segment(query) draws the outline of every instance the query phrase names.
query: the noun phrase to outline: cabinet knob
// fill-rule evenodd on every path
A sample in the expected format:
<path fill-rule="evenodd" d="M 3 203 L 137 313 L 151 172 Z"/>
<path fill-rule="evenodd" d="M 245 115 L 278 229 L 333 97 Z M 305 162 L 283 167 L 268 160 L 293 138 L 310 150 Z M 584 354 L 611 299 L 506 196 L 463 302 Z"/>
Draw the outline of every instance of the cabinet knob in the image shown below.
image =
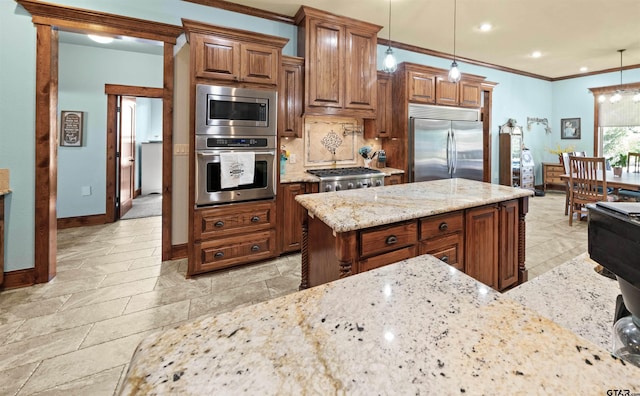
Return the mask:
<path fill-rule="evenodd" d="M 216 252 L 214 255 L 215 258 L 220 258 L 224 257 L 224 253 L 222 252 Z"/>
<path fill-rule="evenodd" d="M 442 261 L 446 263 L 448 263 L 449 258 L 447 257 L 449 256 L 444 255 L 446 256 L 443 256 L 439 259 Z"/>
<path fill-rule="evenodd" d="M 224 226 L 225 223 L 222 221 L 217 221 L 214 225 L 214 226 L 219 228 Z"/>
<path fill-rule="evenodd" d="M 254 216 L 251 218 L 251 222 L 256 223 L 260 221 L 260 217 L 258 216 Z"/>
<path fill-rule="evenodd" d="M 391 245 L 397 243 L 398 241 L 397 237 L 394 235 L 389 235 L 391 236 L 387 237 L 385 242 L 387 245 Z"/>
<path fill-rule="evenodd" d="M 260 250 L 260 246 L 258 245 L 254 245 L 251 247 L 251 251 L 254 252 L 256 252 Z"/>
<path fill-rule="evenodd" d="M 446 231 L 448 228 L 448 224 L 446 222 L 442 222 L 439 226 L 439 230 L 442 231 Z"/>

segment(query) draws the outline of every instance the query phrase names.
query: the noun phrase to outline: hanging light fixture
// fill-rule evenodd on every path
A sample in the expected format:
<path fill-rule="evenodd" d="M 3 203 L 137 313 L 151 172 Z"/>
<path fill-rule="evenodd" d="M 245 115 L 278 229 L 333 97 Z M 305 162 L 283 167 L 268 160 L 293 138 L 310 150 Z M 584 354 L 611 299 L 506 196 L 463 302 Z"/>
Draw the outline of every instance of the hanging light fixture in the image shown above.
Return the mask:
<path fill-rule="evenodd" d="M 621 90 L 616 90 L 616 91 L 612 97 L 610 98 L 610 102 L 612 103 L 616 103 L 620 101 L 622 97 L 620 91 Z M 622 74 L 623 70 L 622 59 L 623 53 L 626 49 L 619 49 L 618 51 L 620 54 L 620 86 L 622 86 Z"/>
<path fill-rule="evenodd" d="M 396 71 L 397 67 L 397 62 L 393 54 L 393 51 L 390 45 L 391 41 L 390 39 L 391 33 L 391 0 L 389 0 L 389 8 L 388 19 L 389 17 L 388 26 L 388 48 L 386 51 L 386 55 L 383 63 L 383 71 L 388 73 L 392 73 Z"/>
<path fill-rule="evenodd" d="M 453 38 L 453 61 L 450 69 L 448 75 L 448 81 L 455 83 L 459 82 L 461 78 L 461 74 L 458 67 L 456 60 L 456 24 L 457 4 L 457 0 L 454 0 L 454 21 L 453 25 L 454 29 Z"/>

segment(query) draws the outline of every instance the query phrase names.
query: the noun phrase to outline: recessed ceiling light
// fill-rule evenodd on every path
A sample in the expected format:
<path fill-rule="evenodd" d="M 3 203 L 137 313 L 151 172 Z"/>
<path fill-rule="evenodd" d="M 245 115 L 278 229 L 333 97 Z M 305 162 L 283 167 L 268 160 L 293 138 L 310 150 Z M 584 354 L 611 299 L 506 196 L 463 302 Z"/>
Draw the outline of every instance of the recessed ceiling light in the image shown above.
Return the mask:
<path fill-rule="evenodd" d="M 90 34 L 87 36 L 92 40 L 99 43 L 103 44 L 107 44 L 113 42 L 114 39 L 111 37 L 102 36 Z"/>
<path fill-rule="evenodd" d="M 540 51 L 535 51 L 533 52 L 532 52 L 531 56 L 534 58 L 538 58 L 542 55 Z"/>
<path fill-rule="evenodd" d="M 589 69 L 588 68 L 583 66 L 582 68 L 581 66 L 580 70 L 579 68 L 580 72 L 585 72 Z"/>
<path fill-rule="evenodd" d="M 482 23 L 484 24 L 480 25 L 480 30 L 484 32 L 490 31 L 492 29 L 492 25 L 489 23 Z"/>

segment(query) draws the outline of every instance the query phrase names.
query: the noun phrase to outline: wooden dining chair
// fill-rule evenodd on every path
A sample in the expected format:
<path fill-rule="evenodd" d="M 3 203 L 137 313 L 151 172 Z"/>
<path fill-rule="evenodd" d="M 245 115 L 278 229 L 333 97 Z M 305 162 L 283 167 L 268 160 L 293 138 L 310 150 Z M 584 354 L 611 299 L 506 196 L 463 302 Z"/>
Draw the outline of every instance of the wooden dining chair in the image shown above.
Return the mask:
<path fill-rule="evenodd" d="M 587 213 L 585 205 L 589 203 L 595 203 L 601 201 L 607 201 L 607 187 L 606 182 L 605 157 L 583 157 L 569 156 L 569 174 L 570 178 L 569 185 L 570 189 L 569 206 L 570 211 L 569 216 L 569 225 L 572 225 L 574 212 L 578 214 L 578 221 L 582 215 Z"/>
<path fill-rule="evenodd" d="M 569 152 L 565 152 L 561 154 L 562 156 L 562 160 L 564 168 L 564 173 L 566 174 L 570 174 L 569 156 L 573 154 L 574 153 Z M 570 189 L 569 181 L 568 180 L 565 186 L 565 215 L 568 215 L 569 211 Z"/>
<path fill-rule="evenodd" d="M 627 172 L 631 172 L 638 173 L 640 172 L 640 153 L 633 152 L 629 152 L 627 158 Z"/>

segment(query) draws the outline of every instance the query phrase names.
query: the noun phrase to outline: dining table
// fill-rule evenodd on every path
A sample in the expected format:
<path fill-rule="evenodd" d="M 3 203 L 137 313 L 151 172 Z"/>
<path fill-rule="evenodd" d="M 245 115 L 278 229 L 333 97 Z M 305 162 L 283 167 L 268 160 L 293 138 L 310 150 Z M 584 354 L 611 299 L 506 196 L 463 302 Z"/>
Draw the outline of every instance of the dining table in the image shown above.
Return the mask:
<path fill-rule="evenodd" d="M 613 170 L 606 170 L 604 174 L 606 175 L 606 179 L 607 187 L 617 190 L 623 189 L 626 190 L 640 191 L 640 173 L 636 172 L 631 172 L 623 171 L 621 176 L 614 176 Z M 568 182 L 570 178 L 570 174 L 560 174 L 560 179 L 566 182 Z M 598 171 L 598 178 L 602 179 L 603 175 L 602 171 Z"/>

